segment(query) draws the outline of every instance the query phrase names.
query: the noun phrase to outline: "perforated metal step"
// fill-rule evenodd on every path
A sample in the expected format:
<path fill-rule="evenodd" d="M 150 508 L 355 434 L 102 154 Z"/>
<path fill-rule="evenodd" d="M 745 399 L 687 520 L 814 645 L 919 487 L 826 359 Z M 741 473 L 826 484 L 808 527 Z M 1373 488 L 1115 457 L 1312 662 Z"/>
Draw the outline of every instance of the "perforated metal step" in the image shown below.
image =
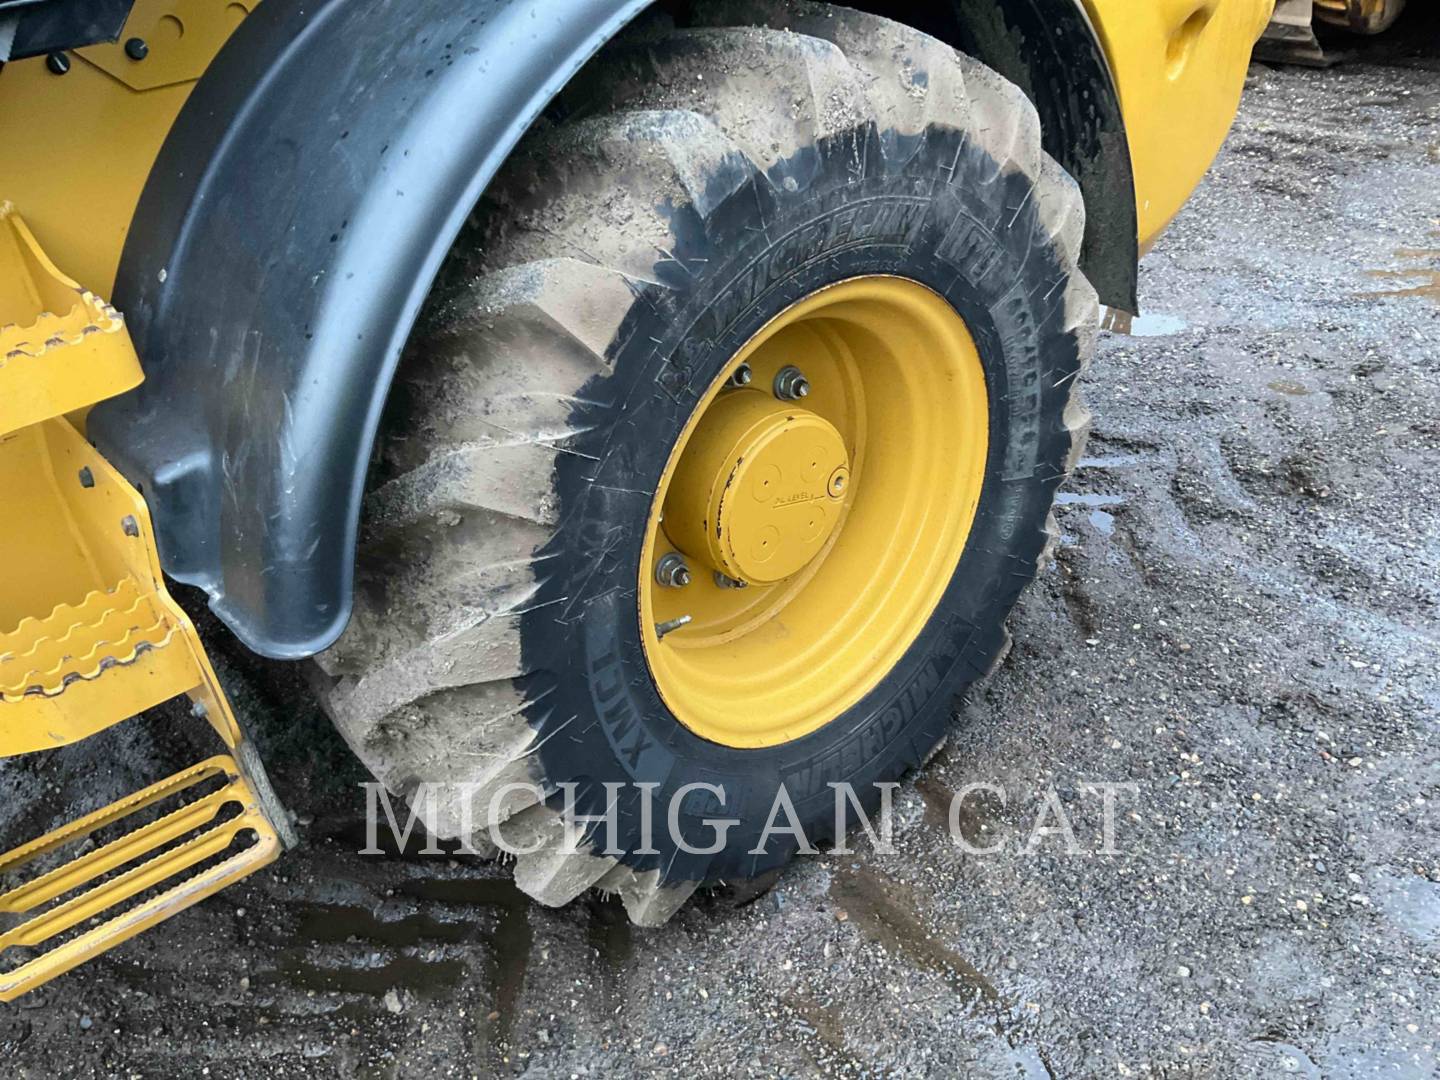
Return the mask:
<path fill-rule="evenodd" d="M 151 786 L 0 857 L 0 961 L 0 1001 L 10 1001 L 246 877 L 277 858 L 283 845 L 256 795 L 231 757 L 217 757 Z M 45 868 L 56 856 L 74 851 L 71 858 Z M 93 847 L 91 841 L 108 833 L 118 834 Z"/>

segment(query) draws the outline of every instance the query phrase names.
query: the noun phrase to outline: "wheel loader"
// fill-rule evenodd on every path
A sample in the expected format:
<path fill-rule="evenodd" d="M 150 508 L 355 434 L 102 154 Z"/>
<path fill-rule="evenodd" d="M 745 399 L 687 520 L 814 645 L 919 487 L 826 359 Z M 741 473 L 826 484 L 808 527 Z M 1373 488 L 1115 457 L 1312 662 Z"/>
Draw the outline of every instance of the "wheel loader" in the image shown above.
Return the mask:
<path fill-rule="evenodd" d="M 955 697 L 996 665 L 1008 646 L 1007 615 L 1056 542 L 1051 502 L 1081 452 L 1090 418 L 1079 394 L 1102 304 L 1136 312 L 1137 261 L 1202 178 L 1233 120 L 1251 47 L 1271 16 L 1271 0 L 942 0 L 833 5 L 805 0 L 0 0 L 0 552 L 0 756 L 52 755 L 171 699 L 217 740 L 214 756 L 0 856 L 0 1000 L 9 1001 L 271 863 L 295 839 L 287 817 L 171 583 L 204 597 L 237 648 L 300 663 L 348 746 L 431 833 L 470 851 L 510 850 L 518 886 L 554 906 L 594 889 L 618 895 L 637 924 L 661 923 L 698 887 L 758 878 L 847 825 L 832 814 L 842 787 L 866 814 L 945 739 Z"/>

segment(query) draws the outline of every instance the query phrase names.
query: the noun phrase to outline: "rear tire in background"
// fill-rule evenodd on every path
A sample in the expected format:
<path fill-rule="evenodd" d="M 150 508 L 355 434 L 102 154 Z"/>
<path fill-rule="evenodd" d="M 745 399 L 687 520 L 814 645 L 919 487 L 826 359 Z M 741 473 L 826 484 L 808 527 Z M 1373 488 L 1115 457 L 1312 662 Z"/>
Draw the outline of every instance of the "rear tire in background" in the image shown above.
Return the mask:
<path fill-rule="evenodd" d="M 320 662 L 325 703 L 348 742 L 389 790 L 413 799 L 425 784 L 456 793 L 421 807 L 441 836 L 497 833 L 530 853 L 515 859 L 516 884 L 545 904 L 562 905 L 592 887 L 619 893 L 635 922 L 663 922 L 699 884 L 753 878 L 785 863 L 797 845 L 785 835 L 754 854 L 782 784 L 813 843 L 833 832 L 836 783 L 851 783 L 872 808 L 879 789 L 924 761 L 945 736 L 955 695 L 989 670 L 1006 645 L 1006 616 L 1048 550 L 1054 493 L 1079 453 L 1088 417 L 1074 389 L 1095 340 L 1096 297 L 1077 267 L 1085 219 L 1077 186 L 1041 149 L 1038 117 L 1019 89 L 936 40 L 885 19 L 824 5 L 738 2 L 706 8 L 707 26 L 651 28 L 608 50 L 566 94 L 570 118 L 528 138 L 492 186 L 444 269 L 396 381 L 368 496 L 352 626 Z M 601 824 L 568 854 L 561 843 L 565 784 L 579 813 L 602 816 L 613 803 L 621 855 L 608 854 Z M 664 825 L 670 796 L 690 784 L 710 784 L 681 803 L 680 830 L 692 850 L 715 846 L 707 819 L 736 819 L 716 851 L 684 850 Z M 659 562 L 679 555 L 690 579 L 682 588 Z M 814 395 L 796 396 L 789 367 L 806 371 Z M 651 848 L 641 842 L 645 798 L 654 810 Z"/>

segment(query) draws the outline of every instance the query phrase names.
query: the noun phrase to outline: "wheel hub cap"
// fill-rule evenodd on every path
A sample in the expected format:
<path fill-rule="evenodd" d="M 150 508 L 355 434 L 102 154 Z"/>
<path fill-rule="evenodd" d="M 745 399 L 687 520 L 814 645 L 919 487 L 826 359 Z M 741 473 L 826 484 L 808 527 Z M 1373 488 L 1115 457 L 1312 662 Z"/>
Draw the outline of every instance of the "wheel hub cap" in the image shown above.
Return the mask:
<path fill-rule="evenodd" d="M 822 550 L 839 521 L 848 483 L 850 461 L 844 440 L 833 424 L 811 411 L 781 402 L 758 389 L 732 392 L 708 411 L 682 458 L 663 509 L 672 537 L 686 555 L 733 580 L 749 584 L 771 584 L 797 574 Z"/>

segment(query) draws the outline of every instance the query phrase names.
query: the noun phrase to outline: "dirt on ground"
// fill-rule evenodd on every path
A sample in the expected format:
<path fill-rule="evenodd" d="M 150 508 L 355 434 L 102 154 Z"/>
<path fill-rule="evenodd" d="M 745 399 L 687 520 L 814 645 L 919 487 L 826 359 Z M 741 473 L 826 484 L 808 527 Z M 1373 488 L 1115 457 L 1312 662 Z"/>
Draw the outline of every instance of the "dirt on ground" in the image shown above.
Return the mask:
<path fill-rule="evenodd" d="M 724 891 L 697 898 L 661 930 L 632 930 L 617 905 L 593 897 L 554 912 L 528 902 L 495 864 L 432 857 L 364 856 L 365 779 L 291 670 L 245 658 L 207 625 L 224 676 L 297 820 L 303 845 L 272 869 L 0 1013 L 4 1071 L 17 1076 L 752 1076 L 855 1075 L 1008 1077 L 1162 1076 L 1436 1077 L 1440 1028 L 1440 350 L 1440 63 L 1392 39 L 1327 70 L 1252 68 L 1242 113 L 1214 171 L 1142 267 L 1143 318 L 1103 338 L 1087 391 L 1098 420 L 1089 452 L 1062 499 L 1063 547 L 1014 615 L 1015 648 L 998 673 L 959 710 L 947 748 L 895 796 L 893 855 L 857 839 L 852 855 L 804 858 L 758 899 Z M 99 805 L 197 758 L 205 743 L 175 740 L 194 720 L 162 711 L 73 750 L 0 766 L 8 840 L 45 827 L 61 806 Z M 966 798 L 958 826 L 981 856 L 952 843 L 945 819 L 954 794 L 979 781 L 1005 789 Z M 1104 854 L 1103 801 L 1088 783 L 1118 783 L 1113 854 Z M 1060 805 L 1076 837 L 1032 833 Z"/>

